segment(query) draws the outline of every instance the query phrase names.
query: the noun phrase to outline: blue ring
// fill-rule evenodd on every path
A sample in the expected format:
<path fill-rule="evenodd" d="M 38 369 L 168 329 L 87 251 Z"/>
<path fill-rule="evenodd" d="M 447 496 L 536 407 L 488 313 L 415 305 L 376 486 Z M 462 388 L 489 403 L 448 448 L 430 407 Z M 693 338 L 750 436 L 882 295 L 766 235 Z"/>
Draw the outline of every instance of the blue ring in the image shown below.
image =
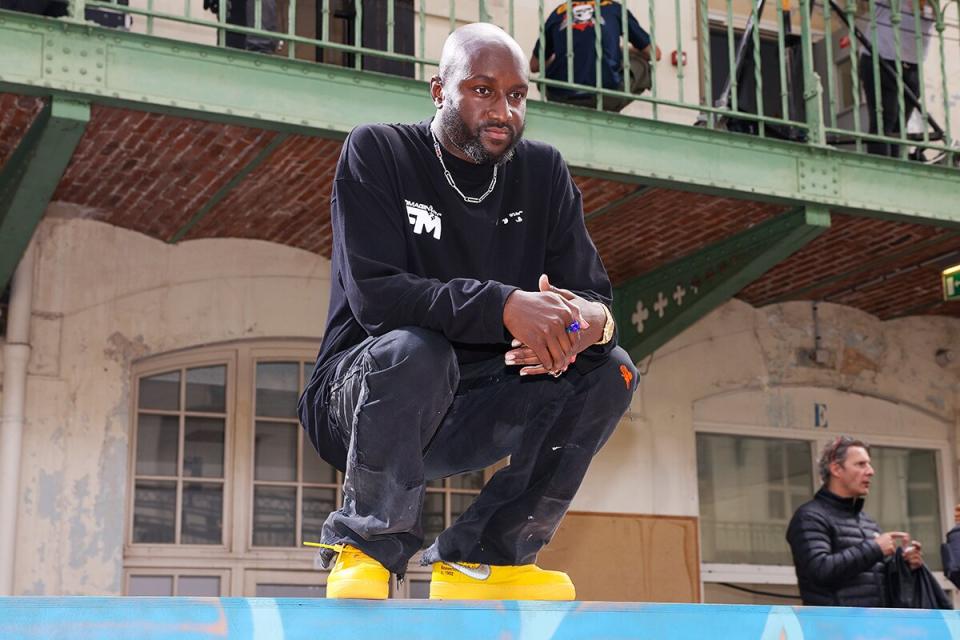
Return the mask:
<path fill-rule="evenodd" d="M 581 329 L 580 323 L 575 320 L 566 327 L 566 331 L 569 333 L 578 333 Z"/>

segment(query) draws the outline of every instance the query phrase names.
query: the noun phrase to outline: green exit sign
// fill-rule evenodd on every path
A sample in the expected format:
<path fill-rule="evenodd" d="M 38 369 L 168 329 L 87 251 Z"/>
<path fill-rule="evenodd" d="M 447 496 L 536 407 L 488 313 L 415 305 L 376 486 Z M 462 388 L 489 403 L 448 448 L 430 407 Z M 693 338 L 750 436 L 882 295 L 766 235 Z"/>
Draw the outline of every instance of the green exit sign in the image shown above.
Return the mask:
<path fill-rule="evenodd" d="M 944 300 L 960 300 L 960 264 L 942 272 Z"/>

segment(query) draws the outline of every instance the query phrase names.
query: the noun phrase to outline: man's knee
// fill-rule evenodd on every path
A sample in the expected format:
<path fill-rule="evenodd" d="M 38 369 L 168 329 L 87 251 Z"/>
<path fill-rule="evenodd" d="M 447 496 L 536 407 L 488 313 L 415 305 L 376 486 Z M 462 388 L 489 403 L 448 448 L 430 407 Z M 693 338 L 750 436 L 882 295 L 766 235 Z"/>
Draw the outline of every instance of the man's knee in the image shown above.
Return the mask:
<path fill-rule="evenodd" d="M 379 372 L 398 377 L 408 384 L 415 384 L 420 393 L 435 391 L 452 395 L 459 382 L 459 368 L 454 350 L 450 342 L 441 333 L 417 327 L 403 327 L 389 332 L 378 338 L 369 350 L 368 355 Z"/>
<path fill-rule="evenodd" d="M 609 355 L 607 360 L 590 374 L 593 387 L 591 395 L 595 398 L 596 411 L 609 413 L 611 417 L 618 418 L 624 414 L 629 407 L 633 394 L 637 387 L 639 375 L 635 366 L 627 352 L 619 347 L 615 347 Z"/>

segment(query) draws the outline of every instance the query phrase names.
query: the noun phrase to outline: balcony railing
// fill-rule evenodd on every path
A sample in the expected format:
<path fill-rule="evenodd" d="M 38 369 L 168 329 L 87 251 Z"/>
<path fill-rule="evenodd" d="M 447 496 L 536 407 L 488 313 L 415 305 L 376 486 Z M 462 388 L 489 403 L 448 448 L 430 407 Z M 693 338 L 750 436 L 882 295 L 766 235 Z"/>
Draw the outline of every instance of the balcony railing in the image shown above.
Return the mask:
<path fill-rule="evenodd" d="M 530 97 L 570 102 L 571 91 L 578 105 L 610 110 L 613 101 L 628 115 L 683 123 L 953 166 L 960 164 L 960 9 L 960 0 L 693 0 L 646 0 L 545 2 L 541 0 L 462 1 L 422 0 L 50 0 L 67 3 L 67 20 L 86 21 L 91 9 L 128 16 L 126 27 L 151 35 L 190 39 L 365 70 L 399 74 L 427 81 L 435 71 L 445 34 L 467 22 L 490 21 L 502 26 L 530 52 L 535 42 L 546 43 L 529 62 L 541 71 L 531 76 L 537 87 Z M 630 16 L 649 34 L 650 89 L 639 94 L 631 91 L 631 65 L 618 62 L 631 59 Z M 545 29 L 551 14 L 559 13 L 561 28 Z M 619 31 L 611 36 L 619 52 L 601 38 L 607 28 Z M 600 11 L 604 27 L 594 30 L 591 13 Z M 592 83 L 584 84 L 580 75 L 592 65 Z M 610 87 L 610 68 L 622 77 Z"/>

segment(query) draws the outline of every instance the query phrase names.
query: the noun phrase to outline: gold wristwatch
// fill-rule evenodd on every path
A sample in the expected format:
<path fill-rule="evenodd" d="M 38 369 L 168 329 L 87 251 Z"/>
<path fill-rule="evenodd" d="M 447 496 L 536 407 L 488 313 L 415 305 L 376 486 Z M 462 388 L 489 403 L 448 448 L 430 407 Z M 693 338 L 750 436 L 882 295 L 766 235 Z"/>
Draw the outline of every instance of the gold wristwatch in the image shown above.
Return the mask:
<path fill-rule="evenodd" d="M 615 329 L 615 323 L 612 314 L 606 304 L 600 303 L 605 315 L 605 322 L 601 338 L 593 344 L 602 345 L 609 343 L 613 337 Z"/>

